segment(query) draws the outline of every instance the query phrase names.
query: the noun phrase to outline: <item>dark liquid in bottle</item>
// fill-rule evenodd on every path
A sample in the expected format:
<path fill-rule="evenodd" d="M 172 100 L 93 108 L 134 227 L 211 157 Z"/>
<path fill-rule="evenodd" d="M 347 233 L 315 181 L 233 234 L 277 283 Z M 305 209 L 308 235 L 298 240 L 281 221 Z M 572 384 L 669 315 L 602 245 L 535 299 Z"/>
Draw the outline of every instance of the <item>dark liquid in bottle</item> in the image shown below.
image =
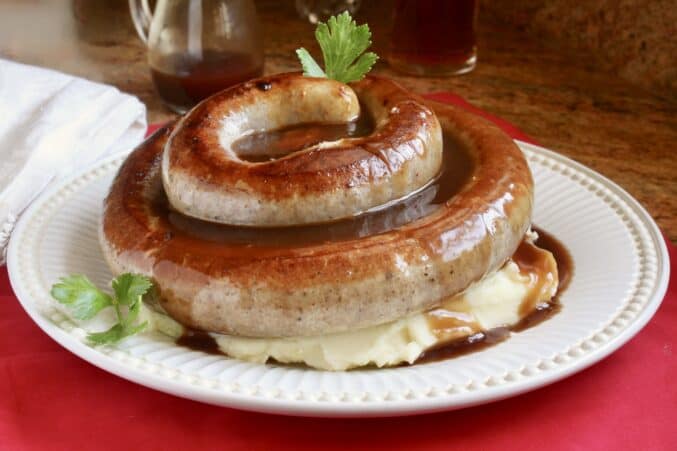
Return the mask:
<path fill-rule="evenodd" d="M 171 108 L 180 112 L 185 112 L 201 100 L 215 93 L 238 83 L 260 76 L 262 72 L 262 63 L 250 55 L 243 53 L 204 52 L 202 59 L 198 60 L 188 55 L 176 55 L 165 59 L 165 68 L 161 70 L 151 67 L 151 75 L 158 94 Z"/>
<path fill-rule="evenodd" d="M 476 40 L 475 23 L 477 11 L 477 0 L 396 0 L 391 41 L 391 60 L 395 66 L 419 65 L 433 70 L 457 67 L 461 68 L 474 58 L 476 50 Z"/>

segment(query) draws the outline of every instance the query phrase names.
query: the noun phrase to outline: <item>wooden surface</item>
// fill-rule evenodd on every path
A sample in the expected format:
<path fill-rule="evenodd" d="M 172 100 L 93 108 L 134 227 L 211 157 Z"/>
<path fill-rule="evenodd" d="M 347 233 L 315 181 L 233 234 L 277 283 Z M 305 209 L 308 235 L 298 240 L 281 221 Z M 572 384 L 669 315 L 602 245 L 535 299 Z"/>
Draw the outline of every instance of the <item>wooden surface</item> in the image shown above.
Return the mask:
<path fill-rule="evenodd" d="M 677 240 L 677 158 L 675 154 L 677 139 L 677 105 L 616 77 L 596 70 L 594 56 L 579 53 L 570 54 L 501 25 L 486 22 L 480 17 L 479 64 L 471 74 L 450 78 L 414 78 L 395 73 L 383 62 L 377 64 L 376 72 L 396 79 L 419 94 L 434 91 L 454 91 L 476 105 L 514 123 L 546 147 L 562 153 L 598 171 L 622 186 L 645 206 L 673 242 Z M 173 117 L 154 93 L 148 72 L 145 49 L 134 33 L 128 18 L 126 0 L 25 2 L 20 0 L 3 0 L 0 4 L 0 56 L 23 62 L 57 69 L 114 85 L 141 98 L 148 105 L 149 122 L 164 121 Z M 313 27 L 296 17 L 292 1 L 258 1 L 257 5 L 263 26 L 266 49 L 265 73 L 299 69 L 293 49 L 303 45 L 313 52 Z M 374 41 L 378 51 L 386 42 L 389 12 L 377 9 L 380 2 L 363 2 L 365 6 L 358 16 L 358 20 L 369 22 L 375 30 Z"/>

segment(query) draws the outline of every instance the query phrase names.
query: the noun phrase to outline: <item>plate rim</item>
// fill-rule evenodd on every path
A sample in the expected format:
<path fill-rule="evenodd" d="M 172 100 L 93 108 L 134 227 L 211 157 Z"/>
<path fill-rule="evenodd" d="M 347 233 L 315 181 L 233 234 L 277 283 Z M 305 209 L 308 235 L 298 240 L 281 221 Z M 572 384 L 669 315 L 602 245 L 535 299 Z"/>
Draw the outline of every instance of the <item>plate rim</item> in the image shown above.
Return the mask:
<path fill-rule="evenodd" d="M 307 399 L 282 398 L 274 394 L 252 390 L 226 390 L 219 384 L 199 384 L 189 379 L 198 379 L 193 376 L 170 378 L 127 364 L 113 356 L 118 350 L 113 349 L 109 352 L 88 346 L 46 318 L 39 309 L 38 304 L 26 290 L 20 276 L 19 239 L 44 200 L 55 196 L 58 192 L 79 179 L 94 179 L 92 172 L 105 169 L 127 155 L 130 151 L 121 152 L 88 166 L 57 183 L 52 184 L 32 202 L 17 222 L 7 250 L 7 267 L 11 285 L 22 307 L 39 328 L 65 349 L 93 365 L 117 376 L 150 388 L 177 396 L 211 404 L 258 412 L 303 416 L 337 417 L 400 416 L 458 409 L 500 400 L 548 385 L 582 370 L 607 357 L 636 335 L 654 315 L 664 298 L 669 280 L 670 264 L 666 243 L 656 223 L 643 206 L 621 187 L 603 175 L 565 156 L 537 145 L 515 140 L 532 164 L 537 156 L 549 160 L 583 174 L 612 192 L 633 211 L 641 224 L 645 227 L 656 255 L 657 271 L 656 281 L 642 310 L 617 334 L 603 344 L 552 371 L 545 371 L 520 379 L 471 391 L 453 394 L 446 391 L 424 397 L 368 400 L 336 400 L 327 398 Z"/>

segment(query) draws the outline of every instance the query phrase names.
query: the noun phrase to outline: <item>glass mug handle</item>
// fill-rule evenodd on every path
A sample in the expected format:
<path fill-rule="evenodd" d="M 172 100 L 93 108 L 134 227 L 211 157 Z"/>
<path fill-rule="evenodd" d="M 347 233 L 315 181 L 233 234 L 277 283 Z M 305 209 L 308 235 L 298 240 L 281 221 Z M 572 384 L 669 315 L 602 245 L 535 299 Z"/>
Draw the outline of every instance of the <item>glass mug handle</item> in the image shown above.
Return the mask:
<path fill-rule="evenodd" d="M 148 39 L 148 32 L 153 16 L 147 0 L 129 0 L 130 13 L 136 30 L 139 36 L 144 43 L 147 43 Z"/>

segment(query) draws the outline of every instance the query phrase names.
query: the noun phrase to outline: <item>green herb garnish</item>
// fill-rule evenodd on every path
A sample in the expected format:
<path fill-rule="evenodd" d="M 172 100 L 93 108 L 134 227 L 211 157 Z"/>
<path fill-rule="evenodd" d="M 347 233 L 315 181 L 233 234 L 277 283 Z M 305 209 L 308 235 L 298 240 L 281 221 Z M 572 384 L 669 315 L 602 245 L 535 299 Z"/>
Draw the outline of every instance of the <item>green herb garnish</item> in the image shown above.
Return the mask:
<path fill-rule="evenodd" d="M 378 57 L 374 52 L 363 53 L 371 44 L 371 33 L 367 24 L 358 26 L 347 11 L 337 16 L 333 16 L 325 23 L 319 23 L 315 32 L 315 36 L 321 48 L 325 67 L 324 72 L 305 48 L 298 48 L 296 52 L 301 62 L 305 76 L 314 77 L 330 78 L 344 83 L 348 83 L 362 79 L 371 69 Z"/>
<path fill-rule="evenodd" d="M 59 282 L 52 286 L 50 293 L 54 299 L 70 308 L 74 317 L 81 320 L 91 319 L 105 308 L 110 307 L 114 308 L 118 322 L 105 332 L 89 333 L 87 337 L 92 344 L 111 344 L 145 329 L 147 322 L 138 324 L 137 320 L 143 296 L 148 293 L 152 286 L 150 279 L 138 274 L 125 273 L 112 280 L 113 296 L 99 290 L 85 275 L 73 275 L 61 278 Z"/>

